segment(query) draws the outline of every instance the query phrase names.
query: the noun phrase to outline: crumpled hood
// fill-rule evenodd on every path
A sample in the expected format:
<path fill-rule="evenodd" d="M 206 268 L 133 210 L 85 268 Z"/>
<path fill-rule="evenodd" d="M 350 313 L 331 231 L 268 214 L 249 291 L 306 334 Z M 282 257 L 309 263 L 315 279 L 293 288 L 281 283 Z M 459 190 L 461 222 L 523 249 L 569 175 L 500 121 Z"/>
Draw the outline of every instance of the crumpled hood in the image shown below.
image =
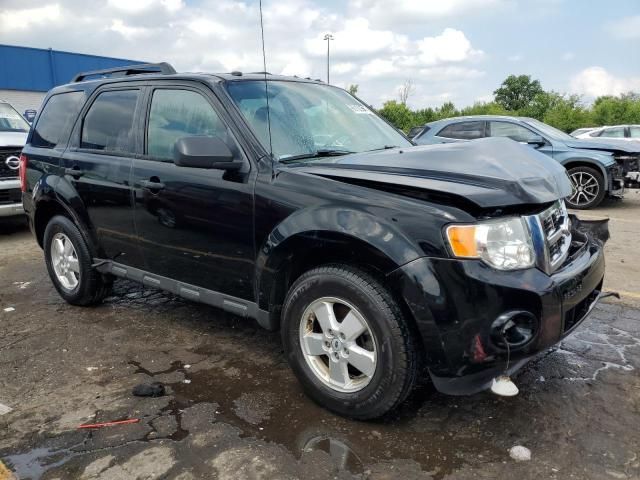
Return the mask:
<path fill-rule="evenodd" d="M 486 138 L 475 141 L 391 149 L 316 160 L 301 164 L 293 164 L 285 168 L 371 186 L 375 189 L 375 184 L 388 184 L 432 191 L 462 197 L 483 208 L 546 203 L 568 196 L 571 192 L 571 184 L 564 167 L 554 160 L 530 147 L 505 138 Z"/>
<path fill-rule="evenodd" d="M 568 146 L 574 148 L 590 150 L 614 151 L 616 150 L 628 153 L 640 153 L 640 142 L 631 142 L 623 140 L 599 140 L 595 141 L 586 139 L 577 139 L 573 140 L 568 140 L 563 142 Z"/>

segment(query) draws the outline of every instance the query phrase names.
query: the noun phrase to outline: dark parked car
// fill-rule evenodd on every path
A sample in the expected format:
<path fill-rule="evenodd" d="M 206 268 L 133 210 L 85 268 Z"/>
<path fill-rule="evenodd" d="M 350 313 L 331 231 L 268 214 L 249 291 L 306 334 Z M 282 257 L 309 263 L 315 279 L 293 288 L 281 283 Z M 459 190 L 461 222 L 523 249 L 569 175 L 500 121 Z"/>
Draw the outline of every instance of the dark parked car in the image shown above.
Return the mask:
<path fill-rule="evenodd" d="M 567 169 L 573 185 L 573 190 L 566 202 L 571 208 L 586 209 L 595 207 L 601 203 L 605 196 L 623 196 L 626 177 L 634 178 L 639 170 L 640 154 L 640 146 L 629 142 L 609 143 L 593 139 L 589 140 L 577 139 L 557 129 L 532 118 L 500 116 L 488 116 L 480 115 L 446 119 L 427 124 L 422 132 L 412 140 L 419 145 L 467 141 L 488 137 L 507 137 L 536 149 L 558 161 Z"/>
<path fill-rule="evenodd" d="M 574 228 L 562 201 L 572 190 L 565 169 L 545 155 L 507 139 L 488 139 L 475 143 L 417 147 L 346 91 L 314 81 L 259 74 L 178 74 L 167 64 L 132 67 L 78 76 L 74 82 L 49 91 L 21 157 L 23 202 L 55 289 L 72 305 L 98 303 L 109 291 L 115 276 L 127 278 L 250 318 L 269 329 L 279 329 L 287 359 L 306 391 L 319 403 L 340 414 L 363 419 L 381 416 L 405 400 L 425 366 L 437 389 L 452 394 L 469 394 L 488 388 L 498 375 L 513 373 L 536 354 L 561 340 L 586 318 L 600 296 L 604 272 L 602 244 Z"/>

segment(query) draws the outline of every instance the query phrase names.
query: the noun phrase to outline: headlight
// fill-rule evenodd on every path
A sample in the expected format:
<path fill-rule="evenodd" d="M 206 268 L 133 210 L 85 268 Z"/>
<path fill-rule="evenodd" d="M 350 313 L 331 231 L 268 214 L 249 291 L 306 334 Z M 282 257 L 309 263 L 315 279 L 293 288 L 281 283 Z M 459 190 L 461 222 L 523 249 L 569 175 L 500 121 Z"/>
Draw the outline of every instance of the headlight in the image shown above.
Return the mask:
<path fill-rule="evenodd" d="M 461 258 L 479 258 L 492 267 L 502 270 L 512 270 L 528 268 L 535 264 L 535 255 L 530 233 L 527 226 L 522 218 L 516 217 L 507 219 L 485 221 L 470 225 L 451 225 L 446 228 L 446 235 L 454 256 Z"/>

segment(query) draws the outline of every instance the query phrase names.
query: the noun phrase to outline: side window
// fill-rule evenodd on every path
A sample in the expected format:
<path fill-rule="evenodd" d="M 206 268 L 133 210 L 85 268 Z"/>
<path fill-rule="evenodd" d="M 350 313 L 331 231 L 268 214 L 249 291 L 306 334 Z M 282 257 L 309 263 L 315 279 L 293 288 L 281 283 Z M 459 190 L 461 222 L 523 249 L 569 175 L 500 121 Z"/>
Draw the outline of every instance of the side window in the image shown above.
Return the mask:
<path fill-rule="evenodd" d="M 120 90 L 116 91 L 106 91 L 99 94 L 85 116 L 82 128 L 80 147 L 114 153 L 130 153 L 134 151 L 133 140 L 133 126 L 134 114 L 139 92 L 138 90 Z"/>
<path fill-rule="evenodd" d="M 217 136 L 228 143 L 226 128 L 207 99 L 199 93 L 187 90 L 158 89 L 153 92 L 150 110 L 147 137 L 147 155 L 159 160 L 173 161 L 174 145 L 179 138 L 187 136 Z"/>
<path fill-rule="evenodd" d="M 489 123 L 490 133 L 488 134 L 492 137 L 507 137 L 519 142 L 527 142 L 535 137 L 540 137 L 528 129 L 519 125 L 507 122 L 493 121 Z"/>
<path fill-rule="evenodd" d="M 640 139 L 640 126 L 631 126 L 630 129 L 630 138 L 633 138 Z"/>
<path fill-rule="evenodd" d="M 35 147 L 46 148 L 53 148 L 57 146 L 66 134 L 68 135 L 71 126 L 74 122 L 85 100 L 85 94 L 81 91 L 74 91 L 76 92 L 62 93 L 51 96 L 45 105 L 35 126 L 31 140 L 31 145 Z"/>
<path fill-rule="evenodd" d="M 461 139 L 470 140 L 484 137 L 484 121 L 471 121 L 469 122 L 462 122 L 450 124 L 442 129 L 436 136 L 455 139 Z"/>
<path fill-rule="evenodd" d="M 624 127 L 614 127 L 610 128 L 606 128 L 602 130 L 598 136 L 600 137 L 617 138 L 624 138 Z"/>

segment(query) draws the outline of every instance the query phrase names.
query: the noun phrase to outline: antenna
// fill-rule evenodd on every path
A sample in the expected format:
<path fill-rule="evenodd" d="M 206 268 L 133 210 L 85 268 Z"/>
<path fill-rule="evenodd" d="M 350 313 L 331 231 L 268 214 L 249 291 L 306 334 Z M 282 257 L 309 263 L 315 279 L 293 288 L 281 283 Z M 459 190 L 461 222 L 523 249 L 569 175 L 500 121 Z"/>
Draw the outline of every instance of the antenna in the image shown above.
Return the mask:
<path fill-rule="evenodd" d="M 265 91 L 267 114 L 267 119 L 269 139 L 269 152 L 271 160 L 272 170 L 272 176 L 274 173 L 274 162 L 273 153 L 272 138 L 270 120 L 270 112 L 268 90 L 267 74 L 266 57 L 265 51 L 264 30 L 263 20 L 262 5 L 262 0 L 260 0 L 259 3 L 260 18 L 261 36 L 262 45 L 263 65 L 264 81 L 265 87 Z"/>

